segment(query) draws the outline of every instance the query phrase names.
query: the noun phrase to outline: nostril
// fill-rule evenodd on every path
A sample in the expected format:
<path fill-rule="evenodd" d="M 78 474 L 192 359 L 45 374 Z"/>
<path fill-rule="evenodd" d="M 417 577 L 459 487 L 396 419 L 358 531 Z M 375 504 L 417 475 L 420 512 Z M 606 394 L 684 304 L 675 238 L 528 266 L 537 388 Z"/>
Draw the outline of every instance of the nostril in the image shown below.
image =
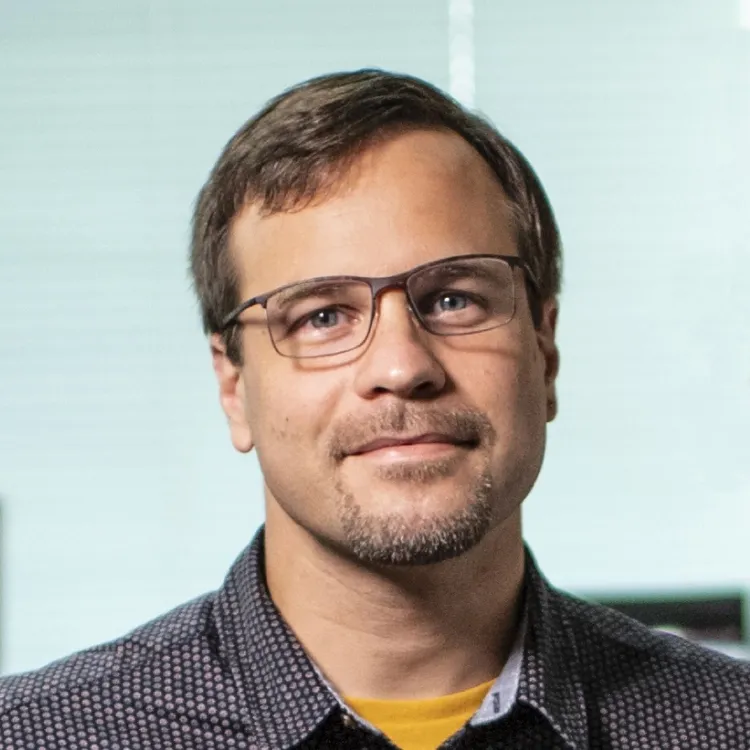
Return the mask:
<path fill-rule="evenodd" d="M 411 393 L 413 397 L 422 398 L 428 398 L 433 397 L 438 394 L 443 390 L 442 384 L 438 382 L 435 378 L 425 378 L 414 386 Z"/>

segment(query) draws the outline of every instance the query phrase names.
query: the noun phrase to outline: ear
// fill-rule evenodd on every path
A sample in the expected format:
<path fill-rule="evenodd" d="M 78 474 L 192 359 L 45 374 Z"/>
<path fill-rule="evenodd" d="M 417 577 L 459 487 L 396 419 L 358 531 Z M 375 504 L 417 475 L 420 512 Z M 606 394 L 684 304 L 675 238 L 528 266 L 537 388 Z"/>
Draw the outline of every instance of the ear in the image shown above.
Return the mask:
<path fill-rule="evenodd" d="M 212 334 L 210 338 L 210 345 L 213 368 L 218 382 L 220 403 L 228 421 L 231 441 L 236 450 L 246 453 L 253 449 L 252 435 L 246 412 L 246 403 L 242 370 L 240 366 L 234 364 L 227 355 L 226 346 L 223 340 L 219 334 Z"/>
<path fill-rule="evenodd" d="M 541 322 L 536 331 L 537 342 L 540 354 L 544 361 L 544 378 L 547 409 L 547 422 L 552 421 L 557 414 L 558 406 L 556 391 L 556 379 L 559 371 L 560 357 L 555 338 L 558 315 L 558 307 L 557 300 L 553 298 L 543 302 Z"/>

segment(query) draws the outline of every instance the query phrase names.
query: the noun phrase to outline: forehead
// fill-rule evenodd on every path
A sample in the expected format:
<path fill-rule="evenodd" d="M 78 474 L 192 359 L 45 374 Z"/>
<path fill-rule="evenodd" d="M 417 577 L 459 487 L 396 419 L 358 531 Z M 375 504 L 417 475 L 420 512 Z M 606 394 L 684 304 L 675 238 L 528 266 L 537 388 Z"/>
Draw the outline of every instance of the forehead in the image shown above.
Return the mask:
<path fill-rule="evenodd" d="M 472 253 L 516 254 L 515 228 L 501 186 L 489 166 L 471 146 L 455 133 L 440 131 L 410 131 L 371 147 L 357 159 L 352 168 L 325 198 L 299 210 L 264 215 L 255 204 L 246 206 L 235 218 L 230 229 L 230 251 L 239 274 L 243 296 L 251 296 L 291 282 L 317 276 L 345 274 L 379 276 L 395 274 L 420 264 L 449 256 Z"/>

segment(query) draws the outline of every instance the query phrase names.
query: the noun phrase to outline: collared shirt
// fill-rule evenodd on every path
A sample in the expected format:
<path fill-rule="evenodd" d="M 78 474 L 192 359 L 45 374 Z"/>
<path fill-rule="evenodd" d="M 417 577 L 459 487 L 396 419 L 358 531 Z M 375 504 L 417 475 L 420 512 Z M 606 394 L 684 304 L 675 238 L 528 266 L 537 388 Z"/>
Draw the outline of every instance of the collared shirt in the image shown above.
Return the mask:
<path fill-rule="evenodd" d="M 63 659 L 38 671 L 0 679 L 0 749 L 5 750 L 225 750 L 393 750 L 391 742 L 350 712 L 324 680 L 274 606 L 265 586 L 262 529 L 231 569 L 222 589 L 186 604 L 118 640 Z M 476 716 L 441 747 L 456 750 L 507 748 L 515 750 L 686 750 L 691 749 L 746 750 L 750 747 L 750 665 L 701 648 L 674 636 L 656 633 L 611 610 L 577 600 L 550 587 L 527 552 L 524 588 L 526 625 L 523 640 Z"/>

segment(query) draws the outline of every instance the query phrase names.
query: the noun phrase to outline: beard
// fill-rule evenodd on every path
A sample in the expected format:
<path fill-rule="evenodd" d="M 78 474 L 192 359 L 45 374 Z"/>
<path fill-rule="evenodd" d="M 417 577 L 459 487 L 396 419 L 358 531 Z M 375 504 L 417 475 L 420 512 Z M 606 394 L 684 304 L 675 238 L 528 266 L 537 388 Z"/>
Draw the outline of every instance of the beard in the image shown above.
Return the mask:
<path fill-rule="evenodd" d="M 479 475 L 472 486 L 462 491 L 467 497 L 464 506 L 457 510 L 441 514 L 417 518 L 406 518 L 400 513 L 367 513 L 357 501 L 355 496 L 339 487 L 339 516 L 343 533 L 341 543 L 350 555 L 363 564 L 386 566 L 419 566 L 437 563 L 460 556 L 478 544 L 493 527 L 495 515 L 491 474 L 487 471 Z M 452 469 L 451 461 L 391 466 L 380 471 L 381 478 L 408 485 L 412 483 L 421 485 L 424 491 L 429 492 L 430 480 L 449 475 Z"/>
<path fill-rule="evenodd" d="M 458 510 L 424 516 L 368 512 L 349 489 L 340 482 L 335 487 L 339 520 L 343 534 L 340 544 L 352 557 L 365 564 L 405 566 L 426 565 L 440 562 L 462 555 L 480 542 L 494 524 L 496 513 L 496 492 L 488 458 L 469 484 L 457 489 L 463 497 Z M 472 452 L 482 446 L 487 452 L 495 437 L 495 430 L 483 414 L 469 409 L 455 410 L 430 410 L 402 404 L 385 410 L 372 420 L 347 420 L 339 425 L 329 449 L 330 458 L 338 465 L 350 451 L 352 446 L 361 445 L 383 433 L 439 433 L 452 436 L 469 444 Z M 457 469 L 455 457 L 421 462 L 398 463 L 379 467 L 376 478 L 389 486 L 388 493 L 402 489 L 411 495 L 416 490 L 426 494 L 446 490 L 438 488 L 439 480 L 450 477 Z"/>

